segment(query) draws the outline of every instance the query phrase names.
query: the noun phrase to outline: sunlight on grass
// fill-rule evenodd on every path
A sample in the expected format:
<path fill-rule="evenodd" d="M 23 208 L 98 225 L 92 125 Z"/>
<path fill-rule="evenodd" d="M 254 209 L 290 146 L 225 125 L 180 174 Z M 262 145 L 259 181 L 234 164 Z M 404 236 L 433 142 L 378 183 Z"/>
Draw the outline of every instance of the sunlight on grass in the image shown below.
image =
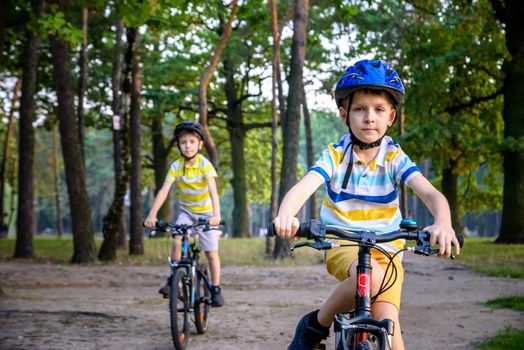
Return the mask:
<path fill-rule="evenodd" d="M 293 259 L 274 259 L 265 257 L 265 238 L 239 238 L 237 239 L 224 239 L 220 241 L 220 255 L 223 266 L 233 265 L 244 266 L 278 266 L 311 265 L 322 263 L 322 254 L 316 250 L 305 248 L 299 249 L 292 253 Z M 171 248 L 172 240 L 166 238 L 144 239 L 144 256 L 130 256 L 126 250 L 118 250 L 116 264 L 158 265 L 167 264 L 167 258 Z M 41 262 L 68 263 L 72 255 L 73 249 L 73 242 L 71 238 L 56 239 L 39 237 L 33 240 L 33 244 L 36 257 L 35 261 Z M 14 252 L 15 240 L 0 240 L 0 260 L 8 260 L 12 258 Z M 103 241 L 96 239 L 97 252 Z M 205 255 L 201 253 L 202 262 L 205 262 Z"/>
<path fill-rule="evenodd" d="M 493 276 L 519 278 L 524 278 L 524 245 L 494 244 L 493 239 L 485 238 L 466 238 L 466 243 L 456 260 L 477 272 Z M 276 260 L 265 257 L 265 238 L 243 238 L 233 239 L 229 238 L 220 240 L 220 254 L 223 265 L 254 266 L 279 266 L 314 265 L 322 262 L 322 253 L 310 248 L 301 248 L 292 253 L 293 259 Z M 130 256 L 126 250 L 118 250 L 116 264 L 161 265 L 166 264 L 171 247 L 171 239 L 165 238 L 156 238 L 152 239 L 144 238 L 144 256 Z M 38 236 L 33 242 L 36 257 L 36 261 L 62 263 L 68 263 L 72 255 L 73 245 L 71 238 L 58 239 Z M 0 241 L 0 260 L 7 260 L 12 258 L 16 240 L 8 239 Z M 98 250 L 103 240 L 97 238 L 96 245 Z M 203 263 L 205 261 L 204 253 L 202 254 Z"/>
<path fill-rule="evenodd" d="M 475 271 L 492 276 L 519 278 L 524 278 L 524 244 L 495 244 L 493 238 L 466 238 L 465 243 L 460 255 L 457 257 L 457 261 L 471 268 Z"/>

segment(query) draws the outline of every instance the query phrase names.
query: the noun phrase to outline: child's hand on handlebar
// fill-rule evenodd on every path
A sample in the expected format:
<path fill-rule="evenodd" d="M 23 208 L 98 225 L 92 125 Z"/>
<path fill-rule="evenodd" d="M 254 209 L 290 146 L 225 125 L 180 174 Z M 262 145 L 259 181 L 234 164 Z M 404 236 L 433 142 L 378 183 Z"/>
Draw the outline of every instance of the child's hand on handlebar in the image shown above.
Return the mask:
<path fill-rule="evenodd" d="M 155 228 L 157 220 L 156 216 L 148 216 L 145 220 L 144 222 L 144 226 L 150 228 Z"/>
<path fill-rule="evenodd" d="M 300 222 L 296 217 L 290 216 L 282 216 L 280 217 L 276 216 L 273 221 L 275 231 L 277 235 L 284 239 L 288 239 L 294 236 L 300 226 Z"/>
<path fill-rule="evenodd" d="M 433 246 L 439 244 L 439 255 L 444 255 L 450 257 L 452 253 L 452 244 L 455 248 L 455 252 L 458 256 L 460 253 L 460 245 L 456 237 L 455 233 L 453 229 L 450 225 L 442 225 L 436 223 L 423 229 L 431 234 L 430 240 L 430 244 Z"/>
<path fill-rule="evenodd" d="M 220 225 L 221 217 L 219 216 L 214 216 L 209 218 L 209 225 L 212 226 L 218 226 Z"/>

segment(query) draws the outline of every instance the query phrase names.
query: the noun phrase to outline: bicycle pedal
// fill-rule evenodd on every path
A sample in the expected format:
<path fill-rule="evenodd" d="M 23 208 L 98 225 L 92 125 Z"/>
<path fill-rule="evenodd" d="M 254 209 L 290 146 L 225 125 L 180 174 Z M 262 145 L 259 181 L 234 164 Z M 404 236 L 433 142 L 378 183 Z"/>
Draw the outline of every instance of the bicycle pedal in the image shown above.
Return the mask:
<path fill-rule="evenodd" d="M 202 297 L 201 299 L 200 297 L 200 302 L 202 302 L 208 305 L 211 305 L 212 303 L 212 302 L 211 298 L 206 297 Z"/>

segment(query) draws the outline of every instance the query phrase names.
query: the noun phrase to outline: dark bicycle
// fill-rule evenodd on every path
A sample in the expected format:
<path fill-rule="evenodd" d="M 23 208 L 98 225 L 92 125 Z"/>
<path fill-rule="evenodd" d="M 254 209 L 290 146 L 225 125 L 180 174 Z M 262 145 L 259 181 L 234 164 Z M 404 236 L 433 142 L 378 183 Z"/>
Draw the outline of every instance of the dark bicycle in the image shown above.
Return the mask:
<path fill-rule="evenodd" d="M 316 220 L 311 220 L 301 224 L 296 236 L 305 238 L 315 242 L 301 242 L 294 245 L 291 250 L 306 246 L 319 250 L 326 250 L 344 246 L 359 246 L 357 269 L 357 285 L 355 299 L 355 309 L 348 314 L 337 314 L 334 321 L 335 343 L 335 350 L 391 350 L 391 338 L 393 334 L 394 322 L 388 319 L 380 320 L 374 319 L 371 313 L 371 305 L 379 295 L 392 286 L 396 279 L 396 267 L 393 260 L 400 252 L 406 251 L 425 256 L 435 255 L 440 251 L 431 247 L 430 242 L 430 234 L 419 228 L 414 220 L 405 219 L 401 222 L 399 230 L 384 234 L 369 230 L 345 230 L 335 226 L 327 226 Z M 377 294 L 371 297 L 371 249 L 376 249 L 387 256 L 389 260 L 382 283 Z M 405 248 L 393 254 L 386 251 L 376 244 L 398 240 L 403 239 L 415 242 L 415 246 Z M 333 243 L 330 238 L 355 242 L 354 244 L 341 245 Z M 456 236 L 461 246 L 463 245 L 463 236 Z M 274 226 L 270 225 L 269 234 L 274 235 Z M 390 267 L 392 270 L 391 277 L 386 280 Z"/>
<path fill-rule="evenodd" d="M 190 323 L 189 318 L 190 313 L 194 313 L 194 321 L 197 333 L 202 334 L 206 333 L 211 303 L 211 295 L 212 285 L 209 279 L 206 266 L 199 263 L 200 248 L 196 237 L 191 238 L 191 231 L 203 226 L 205 232 L 210 229 L 208 220 L 204 216 L 196 223 L 191 225 L 185 224 L 172 224 L 162 221 L 156 222 L 156 231 L 166 232 L 173 237 L 182 236 L 181 257 L 180 261 L 172 261 L 169 256 L 169 264 L 171 269 L 169 303 L 171 331 L 174 347 L 178 350 L 186 349 L 188 343 Z M 221 221 L 220 225 L 225 224 Z"/>

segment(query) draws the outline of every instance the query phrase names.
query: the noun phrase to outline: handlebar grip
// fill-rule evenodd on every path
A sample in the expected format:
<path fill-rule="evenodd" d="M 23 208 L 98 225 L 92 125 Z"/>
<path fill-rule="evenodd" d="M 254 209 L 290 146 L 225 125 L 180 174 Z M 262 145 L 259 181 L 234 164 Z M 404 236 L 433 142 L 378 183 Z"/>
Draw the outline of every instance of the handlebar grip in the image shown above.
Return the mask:
<path fill-rule="evenodd" d="M 275 226 L 274 228 L 274 223 L 269 223 L 268 227 L 267 228 L 267 235 L 270 237 L 275 237 L 276 235 Z"/>
<path fill-rule="evenodd" d="M 297 237 L 305 237 L 309 238 L 310 230 L 310 223 L 308 222 L 303 222 L 305 223 L 301 223 L 295 235 Z"/>
<path fill-rule="evenodd" d="M 462 249 L 464 242 L 464 236 L 460 235 L 456 235 L 456 237 L 459 243 L 459 245 Z"/>

